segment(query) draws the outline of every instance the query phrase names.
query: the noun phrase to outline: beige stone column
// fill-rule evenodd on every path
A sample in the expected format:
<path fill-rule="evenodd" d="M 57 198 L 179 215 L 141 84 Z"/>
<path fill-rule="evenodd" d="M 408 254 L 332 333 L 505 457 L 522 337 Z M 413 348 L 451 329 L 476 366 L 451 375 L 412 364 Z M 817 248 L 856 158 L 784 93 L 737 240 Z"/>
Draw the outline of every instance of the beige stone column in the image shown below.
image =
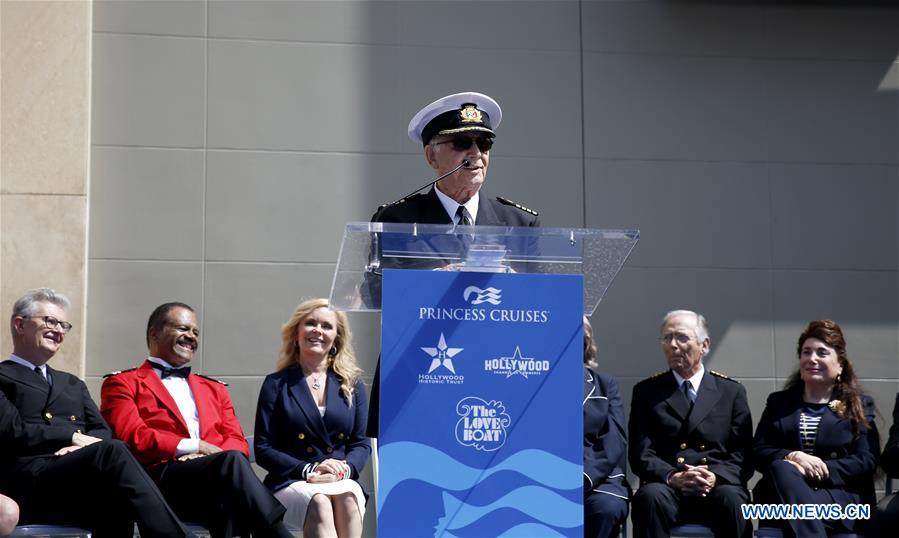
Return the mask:
<path fill-rule="evenodd" d="M 8 322 L 13 302 L 27 289 L 45 286 L 64 292 L 73 302 L 69 317 L 76 328 L 68 336 L 60 352 L 51 362 L 52 366 L 83 376 L 85 367 L 84 355 L 87 252 L 91 53 L 91 3 L 87 1 L 17 1 L 1 0 L 0 5 L 0 319 L 2 323 L 0 342 L 0 359 L 6 359 L 12 348 Z"/>

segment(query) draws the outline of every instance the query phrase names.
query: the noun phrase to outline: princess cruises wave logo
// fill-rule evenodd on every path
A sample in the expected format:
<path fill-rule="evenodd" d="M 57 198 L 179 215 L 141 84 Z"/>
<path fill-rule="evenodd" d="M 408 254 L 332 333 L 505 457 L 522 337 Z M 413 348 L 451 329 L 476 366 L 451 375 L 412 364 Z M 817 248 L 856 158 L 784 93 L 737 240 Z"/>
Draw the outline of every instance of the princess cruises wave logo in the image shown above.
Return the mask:
<path fill-rule="evenodd" d="M 473 305 L 478 305 L 486 302 L 495 305 L 499 305 L 501 302 L 501 294 L 502 290 L 496 288 L 490 287 L 483 289 L 473 286 L 468 286 L 463 293 L 463 299 Z"/>

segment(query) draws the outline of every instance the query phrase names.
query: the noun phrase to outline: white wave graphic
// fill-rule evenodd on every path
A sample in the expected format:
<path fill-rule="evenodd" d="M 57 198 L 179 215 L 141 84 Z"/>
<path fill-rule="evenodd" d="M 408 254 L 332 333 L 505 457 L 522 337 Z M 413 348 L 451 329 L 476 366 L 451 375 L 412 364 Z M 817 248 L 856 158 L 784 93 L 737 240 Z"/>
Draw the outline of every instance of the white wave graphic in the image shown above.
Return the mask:
<path fill-rule="evenodd" d="M 562 528 L 577 528 L 583 524 L 581 503 L 571 501 L 548 489 L 537 486 L 524 486 L 511 491 L 494 502 L 481 506 L 468 504 L 445 492 L 443 493 L 444 517 L 439 519 L 435 534 L 440 535 L 447 530 L 456 530 L 468 526 L 500 509 L 509 508 L 525 514 L 541 523 Z"/>
<path fill-rule="evenodd" d="M 567 461 L 551 453 L 536 449 L 526 449 L 510 455 L 489 468 L 474 468 L 458 461 L 439 450 L 424 444 L 404 441 L 386 444 L 380 448 L 381 471 L 379 479 L 379 501 L 382 506 L 388 502 L 390 494 L 397 485 L 406 480 L 419 480 L 444 490 L 455 491 L 467 490 L 501 471 L 515 472 L 542 486 L 558 490 L 579 490 L 583 488 L 582 460 L 575 463 Z"/>
<path fill-rule="evenodd" d="M 498 535 L 498 538 L 532 538 L 536 537 L 547 538 L 565 538 L 565 535 L 561 534 L 552 528 L 542 525 L 534 523 L 524 523 L 510 528 Z M 446 532 L 441 535 L 444 538 L 460 538 L 450 532 Z"/>
<path fill-rule="evenodd" d="M 499 305 L 501 302 L 501 290 L 496 288 L 490 287 L 483 289 L 479 288 L 476 286 L 468 286 L 463 293 L 463 297 L 466 302 L 469 302 L 473 305 L 478 305 L 486 302 L 495 305 Z M 477 297 L 473 300 L 469 300 L 469 297 L 473 294 L 477 294 Z"/>

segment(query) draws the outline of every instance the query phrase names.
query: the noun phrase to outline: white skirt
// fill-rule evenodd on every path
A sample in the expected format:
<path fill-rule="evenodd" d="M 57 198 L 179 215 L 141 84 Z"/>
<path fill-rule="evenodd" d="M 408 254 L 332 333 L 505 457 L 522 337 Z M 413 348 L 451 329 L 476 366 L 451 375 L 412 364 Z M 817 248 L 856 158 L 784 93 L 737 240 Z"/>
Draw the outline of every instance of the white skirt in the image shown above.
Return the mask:
<path fill-rule="evenodd" d="M 317 494 L 332 496 L 347 493 L 353 493 L 361 517 L 364 517 L 365 509 L 365 497 L 360 485 L 353 479 L 343 479 L 335 482 L 321 483 L 311 483 L 304 481 L 296 481 L 274 493 L 275 498 L 279 500 L 286 508 L 286 513 L 283 519 L 284 524 L 293 530 L 303 530 L 308 505 L 312 497 Z"/>

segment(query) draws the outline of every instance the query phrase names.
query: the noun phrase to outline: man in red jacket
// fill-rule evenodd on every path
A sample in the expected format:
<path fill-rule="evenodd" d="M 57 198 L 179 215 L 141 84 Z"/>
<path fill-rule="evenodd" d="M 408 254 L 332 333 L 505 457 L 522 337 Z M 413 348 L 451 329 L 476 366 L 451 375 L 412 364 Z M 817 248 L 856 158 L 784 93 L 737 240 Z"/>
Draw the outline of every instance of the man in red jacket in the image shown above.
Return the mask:
<path fill-rule="evenodd" d="M 157 484 L 168 502 L 182 519 L 197 522 L 208 528 L 215 538 L 251 533 L 255 537 L 291 537 L 282 522 L 285 510 L 256 477 L 248 461 L 248 447 L 224 382 L 190 372 L 189 364 L 199 345 L 199 329 L 196 315 L 192 308 L 182 303 L 167 303 L 157 307 L 150 317 L 146 333 L 150 356 L 140 367 L 108 375 L 102 386 L 101 411 L 116 436 L 127 444 Z"/>

